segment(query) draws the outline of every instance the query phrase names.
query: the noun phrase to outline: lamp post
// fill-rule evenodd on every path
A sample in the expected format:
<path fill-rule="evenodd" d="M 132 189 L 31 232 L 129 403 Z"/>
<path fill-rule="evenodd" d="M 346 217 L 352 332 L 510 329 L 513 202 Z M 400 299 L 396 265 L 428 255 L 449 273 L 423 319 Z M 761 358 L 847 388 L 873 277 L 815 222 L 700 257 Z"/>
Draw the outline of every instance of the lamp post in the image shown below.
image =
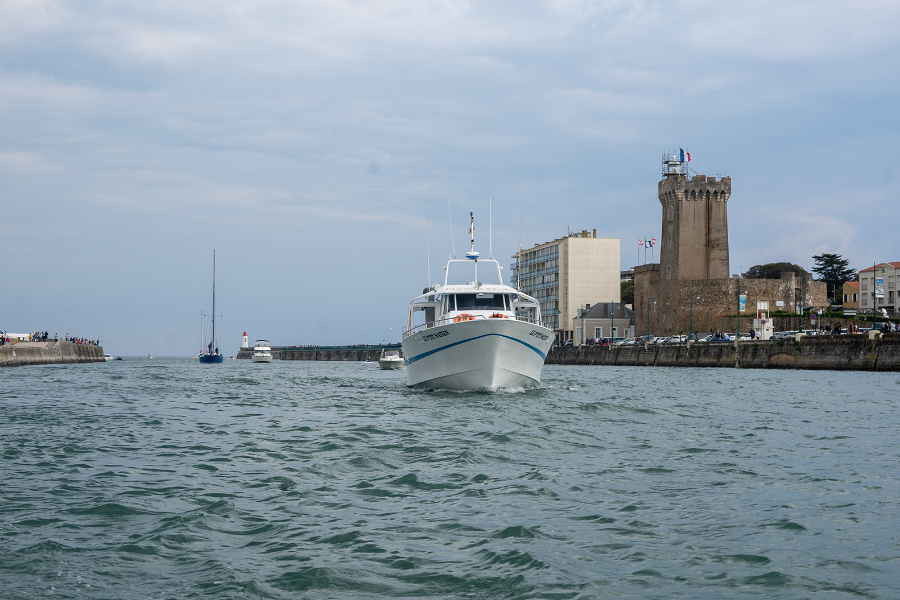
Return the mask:
<path fill-rule="evenodd" d="M 650 322 L 650 299 L 648 296 L 647 303 L 647 337 L 646 341 L 649 342 L 650 330 L 650 326 L 649 328 Z"/>
<path fill-rule="evenodd" d="M 611 303 L 611 332 L 610 349 L 614 343 L 615 339 L 614 315 L 615 311 L 616 303 Z"/>
<path fill-rule="evenodd" d="M 803 322 L 802 324 L 804 310 L 803 312 L 803 276 L 804 272 L 801 268 L 800 279 L 800 312 L 799 333 L 803 334 Z"/>
<path fill-rule="evenodd" d="M 689 338 L 692 342 L 694 339 L 693 323 L 692 316 L 692 309 L 694 296 L 692 291 L 691 295 L 690 314 L 690 334 Z M 695 297 L 699 300 L 700 296 Z"/>
<path fill-rule="evenodd" d="M 872 330 L 876 330 L 877 320 L 877 293 L 876 276 L 877 278 L 876 266 L 877 265 L 873 264 L 873 307 L 873 325 Z M 886 272 L 884 267 L 881 268 L 882 280 Z"/>
<path fill-rule="evenodd" d="M 656 322 L 657 327 L 657 331 L 659 331 L 659 322 L 658 324 L 659 319 L 659 315 L 658 310 L 656 306 L 657 302 L 657 300 L 655 299 L 653 299 L 654 305 L 654 310 L 656 310 L 657 312 L 657 324 Z"/>

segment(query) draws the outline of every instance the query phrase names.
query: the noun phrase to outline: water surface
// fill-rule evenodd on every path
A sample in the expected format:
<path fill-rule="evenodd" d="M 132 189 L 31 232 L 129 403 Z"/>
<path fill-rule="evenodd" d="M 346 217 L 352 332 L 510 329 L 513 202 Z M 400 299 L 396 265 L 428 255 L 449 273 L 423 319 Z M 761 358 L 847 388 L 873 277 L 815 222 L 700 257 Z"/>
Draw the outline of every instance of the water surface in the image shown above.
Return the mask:
<path fill-rule="evenodd" d="M 0 369 L 0 598 L 791 598 L 897 598 L 900 587 L 900 505 L 898 501 L 898 374 L 712 369 L 546 366 L 542 389 L 491 393 L 429 392 L 405 388 L 405 372 L 379 372 L 373 364 L 227 361 L 222 365 L 200 365 L 189 359 L 134 359 L 104 364 Z"/>

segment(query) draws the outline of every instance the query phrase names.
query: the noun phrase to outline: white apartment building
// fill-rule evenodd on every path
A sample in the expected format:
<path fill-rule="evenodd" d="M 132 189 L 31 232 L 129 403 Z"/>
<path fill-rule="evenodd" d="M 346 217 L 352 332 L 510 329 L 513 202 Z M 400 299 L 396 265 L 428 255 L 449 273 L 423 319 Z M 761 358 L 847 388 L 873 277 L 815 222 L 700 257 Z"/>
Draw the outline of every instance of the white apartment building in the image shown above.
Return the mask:
<path fill-rule="evenodd" d="M 860 271 L 859 276 L 859 311 L 869 313 L 874 305 L 880 313 L 883 307 L 890 313 L 896 312 L 898 301 L 897 295 L 898 289 L 898 271 L 900 271 L 900 262 L 890 262 L 876 265 Z M 883 291 L 885 297 L 877 299 L 877 306 L 875 302 L 875 278 L 884 278 Z"/>
<path fill-rule="evenodd" d="M 620 238 L 596 238 L 596 231 L 583 230 L 552 241 L 536 245 L 513 256 L 518 261 L 512 264 L 510 282 L 512 286 L 537 299 L 540 303 L 544 322 L 556 332 L 557 341 L 561 343 L 575 337 L 575 321 L 579 309 L 588 309 L 599 302 L 620 302 Z"/>

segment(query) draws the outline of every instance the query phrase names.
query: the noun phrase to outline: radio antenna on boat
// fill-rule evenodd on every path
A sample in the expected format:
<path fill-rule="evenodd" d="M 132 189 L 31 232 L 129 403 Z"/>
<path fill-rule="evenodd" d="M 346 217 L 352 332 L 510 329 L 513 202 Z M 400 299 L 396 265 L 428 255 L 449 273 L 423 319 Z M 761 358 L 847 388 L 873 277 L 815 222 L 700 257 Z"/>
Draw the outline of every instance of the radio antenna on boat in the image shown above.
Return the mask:
<path fill-rule="evenodd" d="M 489 259 L 492 259 L 492 195 L 489 191 Z"/>
<path fill-rule="evenodd" d="M 430 282 L 430 245 L 429 238 L 428 219 L 426 219 L 426 236 L 427 258 L 427 264 L 428 288 L 430 288 L 432 284 Z"/>
<path fill-rule="evenodd" d="M 453 237 L 452 226 L 452 214 L 450 210 L 449 187 L 448 185 L 447 188 L 448 213 L 450 224 L 451 239 L 453 255 L 453 259 L 456 259 L 455 246 L 455 242 Z"/>
<path fill-rule="evenodd" d="M 516 286 L 519 292 L 522 290 L 521 283 L 520 284 L 521 275 L 519 265 L 522 252 L 522 218 L 520 218 L 520 230 L 519 251 L 517 255 L 517 277 Z"/>

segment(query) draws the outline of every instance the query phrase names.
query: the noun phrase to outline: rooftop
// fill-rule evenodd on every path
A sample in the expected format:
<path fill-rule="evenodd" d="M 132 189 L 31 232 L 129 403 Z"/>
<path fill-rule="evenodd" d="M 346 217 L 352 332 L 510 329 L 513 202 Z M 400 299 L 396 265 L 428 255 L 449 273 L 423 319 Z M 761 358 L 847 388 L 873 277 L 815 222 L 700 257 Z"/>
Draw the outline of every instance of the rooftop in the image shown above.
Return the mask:
<path fill-rule="evenodd" d="M 879 268 L 883 266 L 891 266 L 895 268 L 900 268 L 900 262 L 888 262 L 884 263 L 880 263 L 872 267 L 867 268 L 860 271 L 860 273 L 874 270 L 877 266 Z"/>

